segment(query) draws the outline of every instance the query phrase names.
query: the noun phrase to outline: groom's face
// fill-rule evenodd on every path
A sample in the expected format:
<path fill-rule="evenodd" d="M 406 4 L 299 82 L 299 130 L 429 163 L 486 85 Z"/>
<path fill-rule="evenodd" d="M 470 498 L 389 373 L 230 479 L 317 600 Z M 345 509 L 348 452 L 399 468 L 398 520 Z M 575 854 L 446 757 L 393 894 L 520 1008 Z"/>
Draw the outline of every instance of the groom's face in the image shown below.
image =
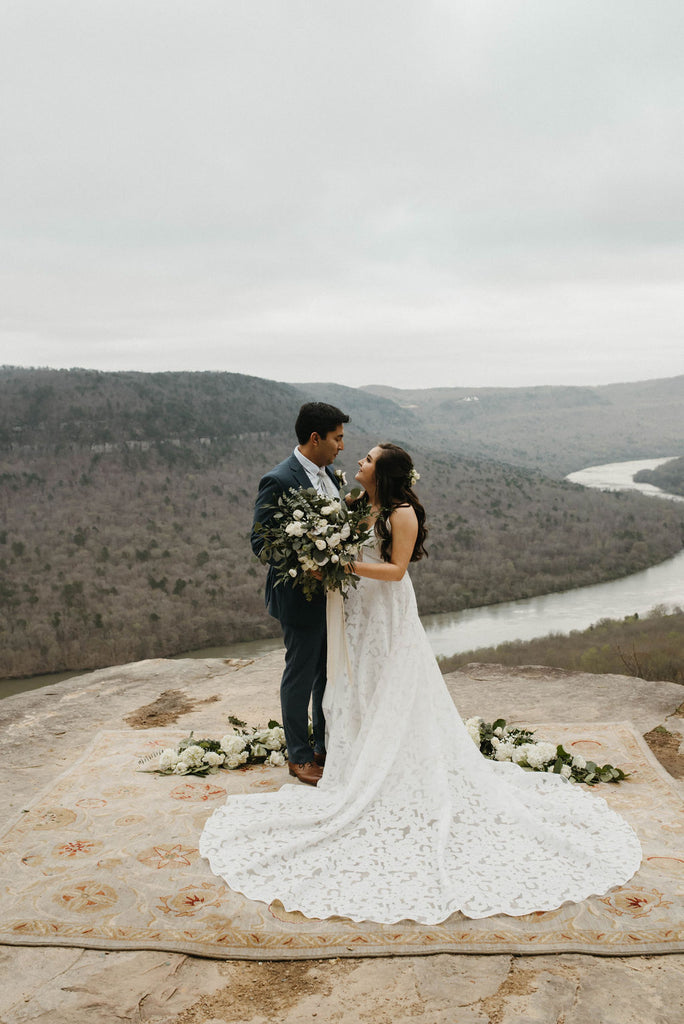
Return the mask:
<path fill-rule="evenodd" d="M 318 465 L 322 466 L 331 465 L 337 456 L 344 448 L 344 429 L 343 424 L 339 424 L 324 437 L 317 435 L 318 439 L 317 451 L 320 456 L 321 461 L 317 460 Z"/>

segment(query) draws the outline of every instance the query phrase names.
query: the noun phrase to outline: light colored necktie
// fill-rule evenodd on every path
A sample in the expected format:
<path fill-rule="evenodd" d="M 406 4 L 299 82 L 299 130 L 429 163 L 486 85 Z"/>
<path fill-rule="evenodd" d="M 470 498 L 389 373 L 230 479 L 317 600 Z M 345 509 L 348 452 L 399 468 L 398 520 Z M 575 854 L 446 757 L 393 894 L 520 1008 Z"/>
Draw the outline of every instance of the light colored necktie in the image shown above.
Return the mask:
<path fill-rule="evenodd" d="M 320 494 L 324 495 L 328 494 L 325 469 L 323 468 L 319 468 L 317 476 L 318 476 L 318 490 Z"/>

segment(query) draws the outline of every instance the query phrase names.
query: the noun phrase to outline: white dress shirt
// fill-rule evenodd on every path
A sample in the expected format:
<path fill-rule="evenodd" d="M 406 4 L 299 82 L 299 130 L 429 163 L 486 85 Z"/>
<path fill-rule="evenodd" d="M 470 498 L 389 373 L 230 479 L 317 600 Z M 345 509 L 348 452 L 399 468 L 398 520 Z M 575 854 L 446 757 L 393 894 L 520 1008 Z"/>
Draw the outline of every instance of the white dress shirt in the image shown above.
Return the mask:
<path fill-rule="evenodd" d="M 306 472 L 311 482 L 311 485 L 321 494 L 327 495 L 331 497 L 339 497 L 337 489 L 324 468 L 318 466 L 301 453 L 298 447 L 295 447 L 294 452 L 295 456 Z"/>

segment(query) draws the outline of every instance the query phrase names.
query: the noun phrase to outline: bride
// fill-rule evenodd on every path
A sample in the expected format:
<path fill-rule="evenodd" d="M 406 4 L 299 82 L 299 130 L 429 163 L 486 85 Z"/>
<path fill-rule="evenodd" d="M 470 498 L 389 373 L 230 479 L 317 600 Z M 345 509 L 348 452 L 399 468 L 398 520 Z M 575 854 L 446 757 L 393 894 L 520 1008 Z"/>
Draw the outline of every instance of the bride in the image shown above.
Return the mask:
<path fill-rule="evenodd" d="M 523 915 L 600 895 L 630 879 L 641 863 L 641 847 L 633 829 L 601 799 L 557 775 L 525 771 L 513 763 L 488 761 L 480 753 L 456 711 L 419 620 L 407 566 L 424 555 L 425 513 L 412 488 L 416 475 L 409 454 L 393 444 L 378 444 L 360 462 L 356 477 L 369 498 L 374 531 L 354 569 L 361 581 L 344 599 L 336 592 L 328 594 L 328 679 L 323 703 L 328 731 L 327 761 L 318 788 L 287 784 L 276 793 L 232 796 L 207 822 L 200 841 L 200 852 L 230 887 L 257 901 L 280 900 L 286 909 L 318 918 L 340 915 L 358 921 L 440 923 L 457 911 L 473 919 L 498 914 Z"/>

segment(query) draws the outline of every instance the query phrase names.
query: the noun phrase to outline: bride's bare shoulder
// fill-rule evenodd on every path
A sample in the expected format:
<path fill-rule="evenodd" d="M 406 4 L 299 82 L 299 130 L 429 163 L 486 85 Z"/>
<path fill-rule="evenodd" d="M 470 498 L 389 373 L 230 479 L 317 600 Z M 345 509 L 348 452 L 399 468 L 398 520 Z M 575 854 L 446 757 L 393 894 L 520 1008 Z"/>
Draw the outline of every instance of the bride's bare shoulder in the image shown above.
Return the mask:
<path fill-rule="evenodd" d="M 390 520 L 392 527 L 417 524 L 417 517 L 415 511 L 412 506 L 407 503 L 395 506 L 390 515 Z"/>

